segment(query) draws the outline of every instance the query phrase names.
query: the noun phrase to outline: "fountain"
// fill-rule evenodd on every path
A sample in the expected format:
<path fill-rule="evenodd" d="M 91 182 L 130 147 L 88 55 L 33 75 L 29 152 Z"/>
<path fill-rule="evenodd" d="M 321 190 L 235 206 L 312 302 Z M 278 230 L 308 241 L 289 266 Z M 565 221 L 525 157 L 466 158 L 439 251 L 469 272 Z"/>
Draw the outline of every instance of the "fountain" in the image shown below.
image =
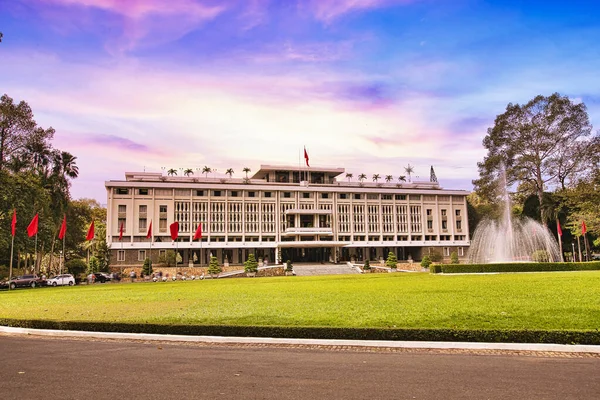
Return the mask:
<path fill-rule="evenodd" d="M 481 221 L 474 232 L 469 253 L 468 262 L 473 264 L 517 262 L 562 262 L 558 244 L 548 229 L 540 223 L 529 218 L 513 219 L 511 215 L 510 197 L 508 193 L 504 168 L 501 173 L 504 207 L 501 220 L 495 221 L 488 219 Z"/>

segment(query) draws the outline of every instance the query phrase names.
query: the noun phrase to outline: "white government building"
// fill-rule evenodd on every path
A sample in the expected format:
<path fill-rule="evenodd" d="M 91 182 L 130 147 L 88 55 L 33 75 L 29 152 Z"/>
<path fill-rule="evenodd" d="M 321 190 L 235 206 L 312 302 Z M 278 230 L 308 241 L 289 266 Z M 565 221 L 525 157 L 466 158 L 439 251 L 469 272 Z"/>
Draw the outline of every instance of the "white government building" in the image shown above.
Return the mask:
<path fill-rule="evenodd" d="M 154 263 L 170 249 L 180 253 L 183 265 L 206 266 L 210 255 L 216 256 L 221 263 L 242 264 L 250 253 L 271 263 L 284 261 L 322 263 L 385 259 L 390 251 L 395 253 L 399 260 L 418 260 L 434 251 L 449 259 L 451 252 L 456 251 L 461 259 L 466 257 L 469 244 L 466 191 L 442 189 L 436 180 L 423 182 L 351 182 L 345 179 L 344 168 L 332 168 L 262 165 L 259 171 L 249 178 L 208 178 L 196 176 L 166 176 L 161 173 L 133 172 L 125 174 L 125 180 L 105 181 L 107 192 L 107 242 L 111 249 L 111 266 L 139 266 L 150 254 Z M 176 243 L 171 240 L 169 225 L 179 221 L 179 236 Z M 192 240 L 200 222 L 202 226 L 202 242 Z M 150 222 L 152 225 L 152 238 L 146 238 Z M 123 226 L 122 240 L 118 240 Z"/>

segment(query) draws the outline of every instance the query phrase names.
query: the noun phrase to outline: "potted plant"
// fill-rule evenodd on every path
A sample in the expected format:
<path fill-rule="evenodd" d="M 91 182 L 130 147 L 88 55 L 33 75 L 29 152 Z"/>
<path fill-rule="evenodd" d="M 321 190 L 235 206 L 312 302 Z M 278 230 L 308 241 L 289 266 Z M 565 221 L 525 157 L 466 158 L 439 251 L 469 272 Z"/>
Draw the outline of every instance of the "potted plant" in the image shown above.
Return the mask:
<path fill-rule="evenodd" d="M 295 275 L 294 271 L 293 270 L 293 266 L 291 262 L 291 260 L 287 260 L 286 265 L 285 271 L 285 275 L 288 276 Z"/>
<path fill-rule="evenodd" d="M 366 272 L 372 272 L 372 268 L 371 268 L 369 259 L 366 259 L 363 267 L 363 271 Z"/>
<path fill-rule="evenodd" d="M 244 264 L 244 269 L 248 277 L 255 277 L 258 269 L 258 262 L 257 262 L 253 253 L 250 253 L 247 260 Z"/>
<path fill-rule="evenodd" d="M 210 274 L 212 278 L 218 278 L 219 274 L 222 272 L 222 268 L 219 264 L 216 256 L 211 256 L 209 265 L 208 269 L 208 273 Z"/>
<path fill-rule="evenodd" d="M 390 268 L 392 272 L 396 271 L 397 269 L 397 263 L 398 261 L 396 256 L 393 252 L 389 252 L 386 262 L 386 266 Z"/>

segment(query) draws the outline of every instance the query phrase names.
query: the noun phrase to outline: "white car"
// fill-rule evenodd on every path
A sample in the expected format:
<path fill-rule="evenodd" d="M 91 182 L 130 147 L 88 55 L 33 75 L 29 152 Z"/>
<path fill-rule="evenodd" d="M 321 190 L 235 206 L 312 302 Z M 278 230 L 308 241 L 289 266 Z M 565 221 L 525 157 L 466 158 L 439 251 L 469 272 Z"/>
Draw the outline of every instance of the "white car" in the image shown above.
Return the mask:
<path fill-rule="evenodd" d="M 75 284 L 75 280 L 72 274 L 62 274 L 46 280 L 46 285 L 48 286 L 52 286 L 67 285 L 72 286 Z"/>

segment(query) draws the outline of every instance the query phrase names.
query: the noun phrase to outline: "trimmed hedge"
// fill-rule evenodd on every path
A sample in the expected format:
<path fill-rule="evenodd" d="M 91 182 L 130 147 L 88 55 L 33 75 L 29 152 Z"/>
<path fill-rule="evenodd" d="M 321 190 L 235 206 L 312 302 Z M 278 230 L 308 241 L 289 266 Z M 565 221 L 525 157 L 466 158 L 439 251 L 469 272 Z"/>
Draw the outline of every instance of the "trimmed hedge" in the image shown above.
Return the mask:
<path fill-rule="evenodd" d="M 255 326 L 182 325 L 139 324 L 95 322 L 28 320 L 0 319 L 0 325 L 25 328 L 109 332 L 187 335 L 292 338 L 327 339 L 413 341 L 491 342 L 500 343 L 543 343 L 600 345 L 600 331 L 574 330 L 469 330 L 453 329 L 365 328 L 303 327 Z"/>
<path fill-rule="evenodd" d="M 545 263 L 502 263 L 480 264 L 438 264 L 430 267 L 430 273 L 480 273 L 503 272 L 537 272 L 560 271 L 573 271 L 600 270 L 600 261 L 585 262 Z"/>

